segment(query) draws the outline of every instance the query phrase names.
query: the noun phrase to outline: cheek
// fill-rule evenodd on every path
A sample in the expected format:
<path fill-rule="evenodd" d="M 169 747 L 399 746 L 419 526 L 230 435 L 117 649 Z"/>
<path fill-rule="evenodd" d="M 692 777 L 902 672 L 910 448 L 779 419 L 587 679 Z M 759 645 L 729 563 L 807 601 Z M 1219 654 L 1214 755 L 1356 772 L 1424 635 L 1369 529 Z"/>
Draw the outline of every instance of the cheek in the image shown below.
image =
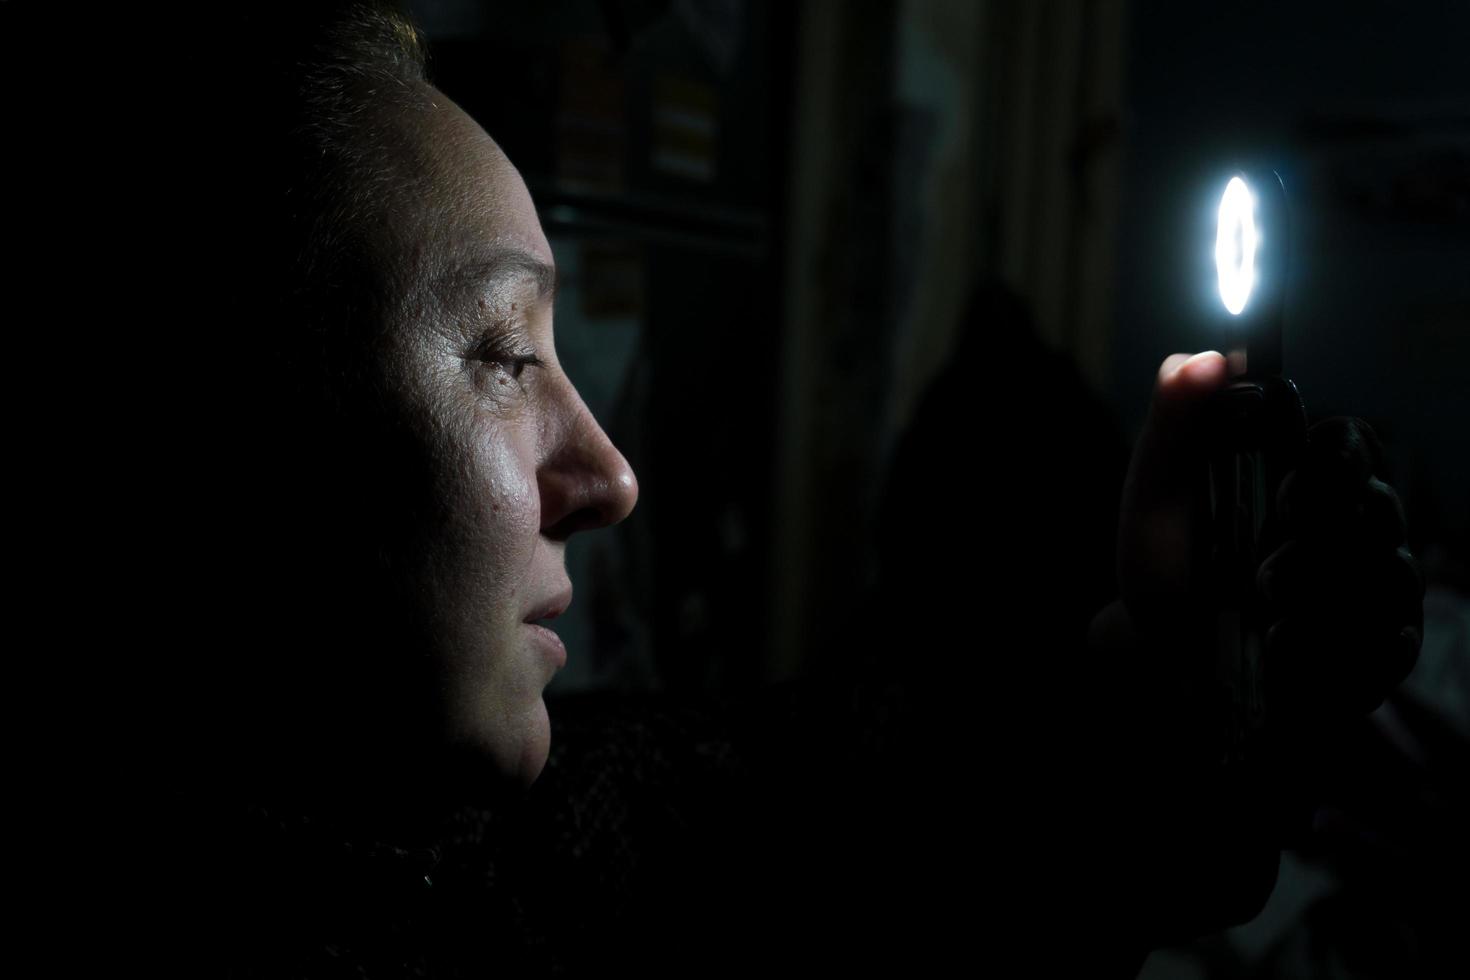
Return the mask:
<path fill-rule="evenodd" d="M 443 542 L 443 553 L 452 556 L 441 569 L 437 620 L 447 626 L 432 637 L 443 670 L 450 725 L 459 735 L 484 740 L 500 754 L 538 743 L 543 726 L 533 717 L 540 704 L 539 695 L 547 679 L 540 670 L 527 669 L 521 620 L 528 602 L 526 590 L 536 580 L 534 565 L 538 554 L 540 503 L 534 464 L 534 440 L 523 439 L 521 429 L 503 419 L 478 418 L 466 426 L 458 445 L 453 491 L 457 518 L 452 525 L 452 540 Z M 516 768 L 507 758 L 501 765 Z"/>
<path fill-rule="evenodd" d="M 534 545 L 540 526 L 540 501 L 535 472 L 535 445 L 515 424 L 481 415 L 467 429 L 461 491 L 469 503 L 473 522 L 479 533 L 488 536 L 493 547 L 516 552 Z"/>
<path fill-rule="evenodd" d="M 418 417 L 417 434 L 419 476 L 415 478 L 417 503 L 403 512 L 416 526 L 403 545 L 402 582 L 413 606 L 427 605 L 428 630 L 436 646 L 452 636 L 455 647 L 488 630 L 499 631 L 515 609 L 539 534 L 540 503 L 535 471 L 535 440 L 526 438 L 517 420 L 493 416 L 469 399 L 446 398 Z M 411 477 L 407 466 L 397 479 Z"/>
<path fill-rule="evenodd" d="M 514 421 L 480 414 L 473 414 L 445 433 L 449 442 L 438 455 L 450 465 L 442 467 L 437 494 L 447 504 L 448 518 L 429 547 L 436 556 L 439 613 L 459 623 L 458 640 L 476 640 L 462 631 L 470 630 L 482 638 L 496 636 L 520 622 L 526 583 L 534 580 L 532 565 L 540 530 L 540 500 L 535 471 L 535 444 Z"/>

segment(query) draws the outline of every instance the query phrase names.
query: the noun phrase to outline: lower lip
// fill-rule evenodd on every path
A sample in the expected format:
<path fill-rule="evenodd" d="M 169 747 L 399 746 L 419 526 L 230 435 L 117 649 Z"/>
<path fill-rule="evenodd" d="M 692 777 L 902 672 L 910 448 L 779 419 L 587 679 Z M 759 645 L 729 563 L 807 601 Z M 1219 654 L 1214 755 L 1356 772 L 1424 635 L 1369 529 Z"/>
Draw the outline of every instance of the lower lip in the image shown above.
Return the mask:
<path fill-rule="evenodd" d="M 564 643 L 558 634 L 549 628 L 533 623 L 526 624 L 547 656 L 553 663 L 556 669 L 560 669 L 566 665 L 567 653 Z"/>

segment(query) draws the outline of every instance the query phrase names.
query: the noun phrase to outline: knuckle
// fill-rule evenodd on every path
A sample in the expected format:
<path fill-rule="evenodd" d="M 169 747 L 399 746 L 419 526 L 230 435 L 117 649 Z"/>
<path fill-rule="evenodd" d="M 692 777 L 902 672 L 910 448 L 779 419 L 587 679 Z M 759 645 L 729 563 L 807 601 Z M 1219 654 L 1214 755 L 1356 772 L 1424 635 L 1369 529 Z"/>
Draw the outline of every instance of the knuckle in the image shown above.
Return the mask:
<path fill-rule="evenodd" d="M 1370 479 L 1364 509 L 1365 530 L 1372 543 L 1395 548 L 1402 543 L 1407 529 L 1402 505 L 1393 488 L 1375 477 Z"/>

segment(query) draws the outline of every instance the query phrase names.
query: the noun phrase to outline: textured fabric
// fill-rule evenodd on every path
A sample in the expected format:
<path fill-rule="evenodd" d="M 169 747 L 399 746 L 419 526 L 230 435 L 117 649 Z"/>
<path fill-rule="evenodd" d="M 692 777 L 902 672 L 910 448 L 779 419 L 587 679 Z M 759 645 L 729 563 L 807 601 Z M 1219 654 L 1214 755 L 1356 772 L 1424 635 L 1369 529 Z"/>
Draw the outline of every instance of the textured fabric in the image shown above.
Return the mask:
<path fill-rule="evenodd" d="M 717 882 L 734 885 L 729 858 L 742 850 L 718 839 L 744 812 L 737 801 L 744 778 L 729 741 L 706 716 L 639 703 L 557 705 L 556 749 L 540 782 L 521 798 L 463 805 L 442 821 L 431 841 L 412 844 L 356 839 L 302 813 L 252 805 L 223 793 L 176 793 L 168 810 L 173 832 L 163 834 L 171 861 L 161 862 L 136 897 L 159 911 L 149 919 L 178 926 L 158 930 L 159 953 L 183 974 L 262 976 L 577 976 L 610 962 L 637 963 L 661 971 L 705 934 L 717 934 L 731 924 L 706 907 L 702 890 L 724 905 Z"/>

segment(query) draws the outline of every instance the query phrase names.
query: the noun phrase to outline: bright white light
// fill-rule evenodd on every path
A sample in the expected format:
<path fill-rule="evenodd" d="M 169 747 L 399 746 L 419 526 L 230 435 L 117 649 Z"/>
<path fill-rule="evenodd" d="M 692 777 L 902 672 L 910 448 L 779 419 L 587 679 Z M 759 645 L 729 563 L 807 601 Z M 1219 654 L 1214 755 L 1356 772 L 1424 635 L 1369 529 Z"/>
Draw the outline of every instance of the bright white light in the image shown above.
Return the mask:
<path fill-rule="evenodd" d="M 1231 315 L 1239 315 L 1244 309 L 1255 282 L 1254 260 L 1258 239 L 1254 218 L 1254 199 L 1241 177 L 1233 177 L 1227 185 L 1219 207 L 1217 237 L 1215 253 L 1221 299 Z"/>

